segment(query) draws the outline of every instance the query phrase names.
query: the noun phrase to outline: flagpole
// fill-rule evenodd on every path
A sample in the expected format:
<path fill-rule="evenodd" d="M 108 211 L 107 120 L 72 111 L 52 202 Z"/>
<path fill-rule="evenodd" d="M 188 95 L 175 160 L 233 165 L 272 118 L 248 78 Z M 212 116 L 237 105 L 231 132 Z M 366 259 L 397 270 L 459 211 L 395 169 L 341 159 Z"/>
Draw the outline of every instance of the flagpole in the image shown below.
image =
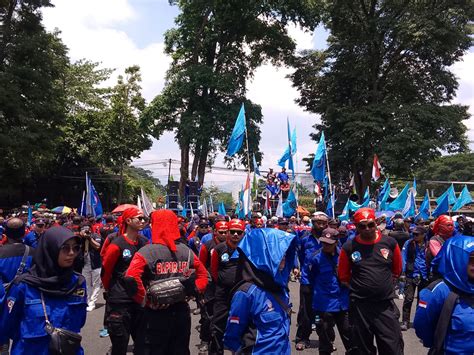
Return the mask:
<path fill-rule="evenodd" d="M 297 150 L 295 153 L 295 170 L 296 170 L 294 174 L 294 181 L 296 196 L 296 204 L 297 220 L 299 220 L 300 216 L 299 217 L 298 201 L 299 203 L 298 199 L 299 197 L 297 184 L 296 177 L 298 173 L 298 165 Z M 290 150 L 290 157 L 291 155 L 291 148 Z"/>
<path fill-rule="evenodd" d="M 326 161 L 328 172 L 329 187 L 330 197 L 330 201 L 332 204 L 332 217 L 334 220 L 335 216 L 335 208 L 333 200 L 332 185 L 330 170 L 329 162 L 328 157 L 328 152 L 327 154 L 328 149 L 326 147 L 325 151 Z"/>
<path fill-rule="evenodd" d="M 249 147 L 248 138 L 247 125 L 245 128 L 246 145 L 247 151 L 248 173 L 247 179 L 250 180 L 250 158 Z M 247 210 L 250 214 L 250 207 L 252 196 L 250 186 L 249 187 L 249 196 L 247 204 Z M 248 120 L 244 121 L 247 122 L 247 121 Z M 249 183 L 250 185 L 250 182 Z"/>

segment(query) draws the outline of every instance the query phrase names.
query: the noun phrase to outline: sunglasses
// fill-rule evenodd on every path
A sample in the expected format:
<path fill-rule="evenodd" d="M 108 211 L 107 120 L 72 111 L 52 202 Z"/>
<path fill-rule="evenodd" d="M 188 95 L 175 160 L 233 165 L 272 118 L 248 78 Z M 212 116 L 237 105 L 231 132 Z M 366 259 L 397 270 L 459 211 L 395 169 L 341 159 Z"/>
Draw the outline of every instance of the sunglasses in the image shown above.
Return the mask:
<path fill-rule="evenodd" d="M 239 236 L 243 234 L 244 232 L 245 231 L 237 230 L 232 230 L 229 232 L 233 235 L 234 234 L 240 235 Z"/>
<path fill-rule="evenodd" d="M 360 223 L 358 224 L 358 228 L 363 229 L 369 229 L 374 228 L 376 227 L 376 223 L 374 222 L 371 222 L 367 223 Z"/>
<path fill-rule="evenodd" d="M 218 234 L 223 235 L 225 235 L 229 232 L 227 231 L 218 231 Z"/>
<path fill-rule="evenodd" d="M 67 254 L 69 254 L 72 250 L 76 255 L 81 250 L 81 246 L 77 244 L 73 245 L 65 244 L 60 247 L 60 251 L 64 252 Z"/>
<path fill-rule="evenodd" d="M 199 225 L 199 228 L 208 228 L 208 225 Z"/>
<path fill-rule="evenodd" d="M 136 217 L 134 218 L 141 222 L 146 222 L 147 220 L 147 218 L 143 216 L 138 216 L 140 217 Z"/>
<path fill-rule="evenodd" d="M 42 228 L 46 225 L 44 224 L 36 224 L 37 227 Z"/>

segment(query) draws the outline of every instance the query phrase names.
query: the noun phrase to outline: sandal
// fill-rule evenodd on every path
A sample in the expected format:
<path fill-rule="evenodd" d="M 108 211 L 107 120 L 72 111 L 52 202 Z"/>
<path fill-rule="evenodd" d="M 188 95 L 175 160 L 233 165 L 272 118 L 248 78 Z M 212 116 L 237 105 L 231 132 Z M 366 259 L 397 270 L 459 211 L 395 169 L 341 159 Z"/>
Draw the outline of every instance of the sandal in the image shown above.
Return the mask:
<path fill-rule="evenodd" d="M 306 349 L 306 343 L 304 342 L 298 342 L 296 345 L 296 349 L 297 351 L 301 351 Z"/>

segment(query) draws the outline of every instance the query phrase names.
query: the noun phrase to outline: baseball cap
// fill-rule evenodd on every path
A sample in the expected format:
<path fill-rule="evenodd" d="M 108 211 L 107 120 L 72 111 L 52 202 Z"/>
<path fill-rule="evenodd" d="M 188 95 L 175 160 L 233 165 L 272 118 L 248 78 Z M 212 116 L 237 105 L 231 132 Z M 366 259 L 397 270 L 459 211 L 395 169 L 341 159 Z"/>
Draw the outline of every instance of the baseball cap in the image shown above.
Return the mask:
<path fill-rule="evenodd" d="M 413 229 L 412 233 L 415 234 L 420 234 L 425 235 L 426 233 L 426 229 L 422 226 L 417 226 Z"/>
<path fill-rule="evenodd" d="M 337 230 L 333 228 L 327 228 L 325 229 L 324 229 L 319 240 L 321 242 L 329 244 L 333 244 L 337 242 L 338 240 L 338 234 L 339 234 L 338 230 Z"/>

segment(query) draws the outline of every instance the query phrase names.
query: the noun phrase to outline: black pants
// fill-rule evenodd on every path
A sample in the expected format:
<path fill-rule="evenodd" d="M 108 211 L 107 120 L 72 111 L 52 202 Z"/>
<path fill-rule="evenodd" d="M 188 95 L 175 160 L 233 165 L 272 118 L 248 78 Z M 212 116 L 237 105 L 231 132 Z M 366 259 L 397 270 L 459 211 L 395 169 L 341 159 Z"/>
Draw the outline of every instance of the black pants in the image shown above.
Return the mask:
<path fill-rule="evenodd" d="M 212 320 L 211 321 L 211 340 L 209 350 L 209 355 L 223 355 L 224 351 L 223 338 L 227 324 L 228 315 L 230 306 L 229 294 L 232 287 L 223 287 L 217 286 L 216 289 L 214 304 Z"/>
<path fill-rule="evenodd" d="M 115 304 L 107 303 L 106 308 L 107 317 L 106 324 L 112 345 L 111 355 L 126 355 L 130 336 L 131 336 L 134 342 L 136 344 L 138 330 L 143 322 L 143 309 L 137 304 L 131 303 Z"/>
<path fill-rule="evenodd" d="M 313 290 L 312 286 L 308 285 L 300 285 L 300 301 L 298 313 L 297 318 L 297 330 L 295 339 L 296 343 L 303 341 L 308 341 L 312 331 L 312 324 L 314 320 L 314 313 L 312 307 Z"/>
<path fill-rule="evenodd" d="M 398 319 L 400 315 L 400 313 L 393 300 L 388 300 L 376 302 L 370 301 L 362 301 L 355 299 L 351 299 L 349 313 L 351 324 L 353 328 L 354 344 L 358 349 L 360 354 L 366 355 L 379 353 L 385 355 L 399 355 L 403 354 L 404 344 Z M 374 337 L 375 337 L 377 348 L 373 345 Z"/>
<path fill-rule="evenodd" d="M 139 331 L 134 353 L 136 355 L 190 355 L 189 347 L 191 330 L 191 319 L 189 306 L 184 301 L 171 306 L 167 309 L 154 311 L 148 308 L 145 309 L 145 316 Z"/>
<path fill-rule="evenodd" d="M 402 320 L 410 323 L 410 316 L 412 304 L 414 299 L 415 290 L 417 294 L 417 303 L 419 299 L 419 294 L 422 289 L 428 286 L 428 281 L 423 279 L 419 280 L 419 283 L 416 279 L 410 278 L 406 278 L 405 292 L 403 306 L 403 313 Z"/>
<path fill-rule="evenodd" d="M 320 324 L 316 327 L 319 338 L 319 354 L 326 355 L 331 354 L 333 349 L 333 344 L 336 336 L 334 326 L 336 326 L 346 350 L 347 352 L 351 347 L 351 329 L 349 321 L 349 316 L 347 311 L 333 312 L 320 312 L 316 311 L 315 313 L 319 315 L 320 319 Z"/>
<path fill-rule="evenodd" d="M 211 340 L 211 321 L 213 313 L 214 299 L 206 301 L 200 305 L 200 340 L 209 343 Z"/>

